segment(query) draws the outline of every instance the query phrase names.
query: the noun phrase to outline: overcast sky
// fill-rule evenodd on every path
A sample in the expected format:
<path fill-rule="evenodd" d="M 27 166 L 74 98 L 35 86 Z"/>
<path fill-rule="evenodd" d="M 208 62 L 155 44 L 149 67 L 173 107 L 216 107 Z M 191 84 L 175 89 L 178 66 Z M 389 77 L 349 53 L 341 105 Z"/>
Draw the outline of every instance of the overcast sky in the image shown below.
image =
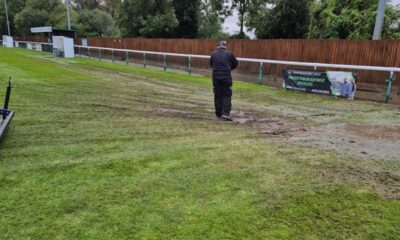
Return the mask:
<path fill-rule="evenodd" d="M 224 31 L 233 34 L 235 34 L 239 32 L 240 28 L 237 23 L 238 23 L 238 14 L 236 11 L 232 16 L 226 19 L 224 25 L 223 24 Z M 254 33 L 250 32 L 249 33 L 246 29 L 247 36 L 248 34 L 251 38 L 255 38 L 255 37 Z M 392 4 L 396 5 L 399 4 L 400 4 L 400 0 L 392 0 Z M 376 0 L 377 2 L 378 5 L 378 0 Z"/>

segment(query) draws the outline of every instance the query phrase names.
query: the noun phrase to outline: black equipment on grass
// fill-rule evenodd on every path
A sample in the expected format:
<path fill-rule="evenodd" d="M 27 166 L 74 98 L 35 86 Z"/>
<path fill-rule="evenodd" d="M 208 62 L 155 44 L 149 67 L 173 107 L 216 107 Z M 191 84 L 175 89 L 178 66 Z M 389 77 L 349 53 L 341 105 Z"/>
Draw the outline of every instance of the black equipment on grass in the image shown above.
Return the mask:
<path fill-rule="evenodd" d="M 10 113 L 10 111 L 8 111 L 9 102 L 11 93 L 11 88 L 12 90 L 11 83 L 11 76 L 8 81 L 8 82 L 5 98 L 4 106 L 2 110 L 1 109 L 1 113 L 3 116 L 3 122 L 6 118 Z"/>
<path fill-rule="evenodd" d="M 9 110 L 8 110 L 11 93 L 12 86 L 11 85 L 11 76 L 8 81 L 7 88 L 6 92 L 4 105 L 3 109 L 0 110 L 0 114 L 2 115 L 2 120 L 0 123 L 0 138 L 2 137 L 7 127 L 14 115 L 14 112 Z"/>

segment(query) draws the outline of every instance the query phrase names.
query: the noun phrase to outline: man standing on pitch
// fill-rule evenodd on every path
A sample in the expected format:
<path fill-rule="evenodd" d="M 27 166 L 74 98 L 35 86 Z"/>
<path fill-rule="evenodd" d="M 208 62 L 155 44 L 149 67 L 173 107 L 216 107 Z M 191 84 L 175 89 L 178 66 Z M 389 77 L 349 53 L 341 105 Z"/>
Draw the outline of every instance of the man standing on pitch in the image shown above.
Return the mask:
<path fill-rule="evenodd" d="M 210 64 L 213 70 L 213 75 L 212 73 L 214 91 L 215 99 L 215 110 L 216 116 L 220 119 L 227 121 L 231 121 L 233 120 L 230 115 L 231 108 L 232 86 L 232 78 L 231 71 L 237 68 L 238 62 L 234 55 L 230 52 L 226 50 L 227 43 L 225 41 L 221 41 L 218 46 L 216 50 L 211 54 Z"/>

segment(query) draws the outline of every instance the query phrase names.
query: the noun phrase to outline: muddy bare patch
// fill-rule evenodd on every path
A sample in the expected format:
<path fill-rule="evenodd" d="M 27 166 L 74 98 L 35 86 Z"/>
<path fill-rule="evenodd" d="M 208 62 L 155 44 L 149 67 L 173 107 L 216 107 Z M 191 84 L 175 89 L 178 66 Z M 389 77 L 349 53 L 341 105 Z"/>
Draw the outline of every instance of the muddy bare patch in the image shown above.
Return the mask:
<path fill-rule="evenodd" d="M 308 132 L 293 137 L 289 139 L 292 142 L 307 146 L 314 146 L 323 149 L 332 150 L 338 153 L 346 155 L 359 157 L 361 159 L 373 159 L 393 161 L 400 161 L 400 149 L 399 145 L 400 141 L 389 141 L 386 139 L 370 139 L 364 136 L 364 133 L 357 135 L 347 130 L 347 124 L 328 124 L 328 125 L 311 128 Z M 370 127 L 365 127 L 365 129 L 372 128 Z"/>
<path fill-rule="evenodd" d="M 352 134 L 353 134 L 359 137 L 366 138 L 372 140 L 383 140 L 383 139 L 395 141 L 399 141 L 400 139 L 400 126 L 370 126 L 355 124 L 347 124 L 346 126 L 346 130 Z"/>
<path fill-rule="evenodd" d="M 91 103 L 83 103 L 82 106 L 87 106 L 93 108 L 107 108 L 107 109 L 123 111 L 132 110 L 129 108 L 124 106 L 116 105 L 103 104 Z"/>
<path fill-rule="evenodd" d="M 258 128 L 262 134 L 271 137 L 290 137 L 298 133 L 307 132 L 307 129 L 303 127 L 296 123 L 291 122 L 286 119 L 281 118 L 277 117 L 271 117 L 259 116 L 256 114 L 248 113 L 241 111 L 232 113 L 234 123 L 241 125 L 247 125 L 253 127 Z"/>
<path fill-rule="evenodd" d="M 192 112 L 188 111 L 187 111 L 176 109 L 160 108 L 162 109 L 156 109 L 156 113 L 168 115 L 168 114 L 179 115 L 189 115 L 193 114 Z"/>
<path fill-rule="evenodd" d="M 190 111 L 182 110 L 178 109 L 164 108 L 159 108 L 154 111 L 155 116 L 156 115 L 162 117 L 180 118 L 193 119 L 208 119 L 197 114 Z"/>

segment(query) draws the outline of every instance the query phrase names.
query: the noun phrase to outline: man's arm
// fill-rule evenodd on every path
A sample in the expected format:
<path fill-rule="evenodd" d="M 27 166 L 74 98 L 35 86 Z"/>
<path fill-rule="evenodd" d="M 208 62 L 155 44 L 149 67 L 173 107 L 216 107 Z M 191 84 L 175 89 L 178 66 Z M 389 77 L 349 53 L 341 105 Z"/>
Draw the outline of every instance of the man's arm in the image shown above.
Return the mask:
<path fill-rule="evenodd" d="M 231 60 L 232 66 L 231 70 L 233 70 L 237 68 L 238 64 L 238 62 L 236 58 L 232 53 L 231 55 Z"/>

